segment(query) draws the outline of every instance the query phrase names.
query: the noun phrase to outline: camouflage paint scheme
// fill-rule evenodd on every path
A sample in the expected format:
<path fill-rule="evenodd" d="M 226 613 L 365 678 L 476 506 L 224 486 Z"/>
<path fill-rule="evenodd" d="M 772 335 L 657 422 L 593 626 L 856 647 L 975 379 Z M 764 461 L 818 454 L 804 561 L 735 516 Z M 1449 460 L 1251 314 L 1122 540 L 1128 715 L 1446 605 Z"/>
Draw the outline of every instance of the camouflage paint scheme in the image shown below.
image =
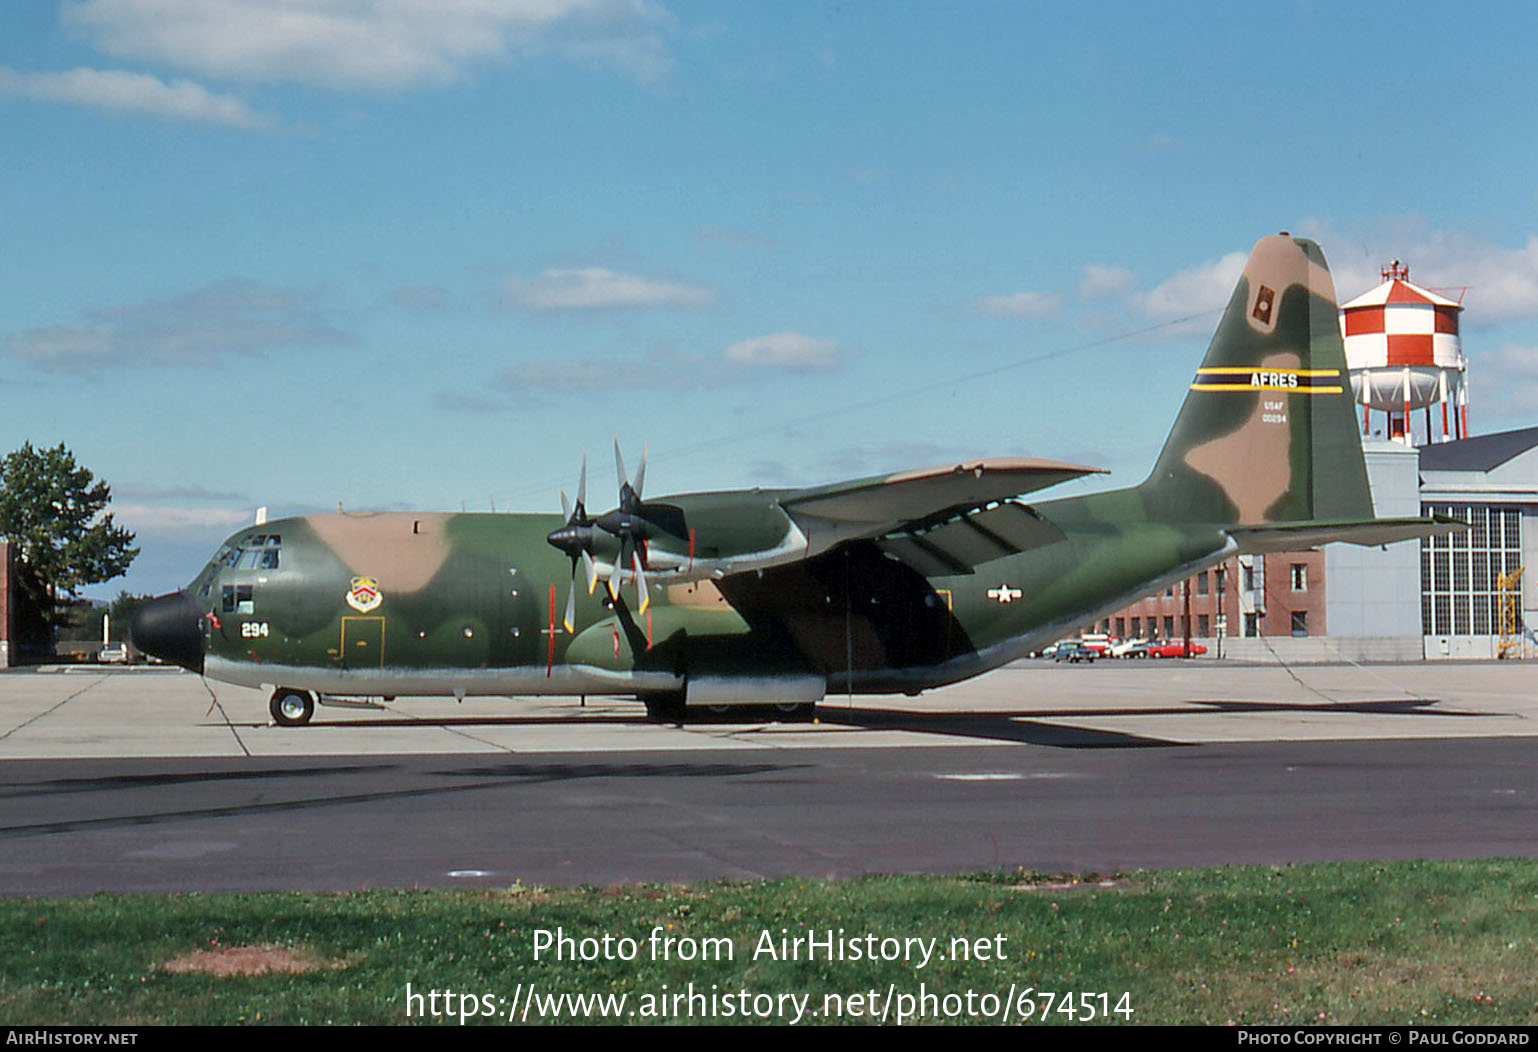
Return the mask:
<path fill-rule="evenodd" d="M 247 527 L 229 539 L 225 563 L 265 544 L 278 552 L 276 569 L 209 564 L 185 591 L 199 615 L 204 674 L 222 681 L 341 696 L 626 693 L 639 695 L 654 712 L 678 713 L 682 704 L 814 703 L 827 692 L 915 692 L 973 676 L 1026 654 L 1147 593 L 1239 552 L 1291 549 L 1337 539 L 1379 545 L 1446 528 L 1428 519 L 1374 520 L 1347 377 L 1333 282 L 1317 244 L 1282 234 L 1257 243 L 1157 463 L 1143 484 L 1114 491 L 1028 504 L 1017 496 L 1094 469 L 1023 459 L 989 460 L 807 489 L 690 494 L 643 503 L 648 522 L 644 600 L 620 541 L 594 529 L 598 586 L 587 588 L 575 557 L 546 539 L 568 521 L 554 515 L 380 513 L 307 516 Z M 569 588 L 577 592 L 570 631 L 563 623 Z M 607 584 L 618 558 L 617 595 Z"/>

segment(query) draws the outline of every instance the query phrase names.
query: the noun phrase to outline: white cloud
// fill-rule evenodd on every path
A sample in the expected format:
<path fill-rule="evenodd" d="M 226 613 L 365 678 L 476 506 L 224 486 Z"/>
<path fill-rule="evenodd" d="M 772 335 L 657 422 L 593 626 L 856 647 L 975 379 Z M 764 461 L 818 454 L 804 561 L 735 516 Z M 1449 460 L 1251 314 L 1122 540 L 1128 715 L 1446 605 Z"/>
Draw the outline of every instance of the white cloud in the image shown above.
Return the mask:
<path fill-rule="evenodd" d="M 110 507 L 118 524 L 128 527 L 138 534 L 194 529 L 203 530 L 214 527 L 227 531 L 252 521 L 252 510 L 248 507 L 236 509 L 201 506 L 180 506 L 114 501 Z"/>
<path fill-rule="evenodd" d="M 1338 295 L 1345 302 L 1381 284 L 1381 267 L 1396 259 L 1410 266 L 1410 281 L 1456 300 L 1462 296 L 1464 329 L 1538 318 L 1538 235 L 1528 234 L 1519 248 L 1488 242 L 1456 230 L 1430 230 L 1420 216 L 1384 218 L 1357 229 L 1336 229 L 1332 224 L 1317 220 L 1307 223 L 1308 235 L 1320 242 L 1330 263 Z"/>
<path fill-rule="evenodd" d="M 586 391 L 622 388 L 641 388 L 692 387 L 699 372 L 692 369 L 670 370 L 658 362 L 603 361 L 587 360 L 530 362 L 510 367 L 500 375 L 503 385 L 514 390 L 569 391 Z"/>
<path fill-rule="evenodd" d="M 1134 274 L 1129 269 L 1103 264 L 1088 264 L 1083 269 L 1083 277 L 1079 290 L 1079 296 L 1083 299 L 1097 299 L 1113 297 L 1123 294 L 1133 286 Z"/>
<path fill-rule="evenodd" d="M 47 326 L 0 336 L 0 353 L 51 371 L 72 372 L 138 365 L 210 364 L 230 354 L 254 354 L 281 348 L 353 345 L 357 339 L 334 325 L 328 316 L 336 312 L 322 291 L 273 286 L 249 280 L 230 279 L 169 299 L 88 311 L 82 323 Z"/>
<path fill-rule="evenodd" d="M 511 395 L 525 397 L 534 393 L 586 392 L 622 389 L 687 390 L 725 387 L 749 382 L 770 373 L 800 374 L 831 371 L 841 366 L 849 355 L 836 342 L 787 331 L 732 343 L 717 354 L 694 354 L 669 350 L 649 352 L 643 359 L 555 359 L 516 364 L 503 370 L 494 380 L 495 387 Z M 437 407 L 447 410 L 495 410 L 505 407 L 499 400 L 487 400 L 483 391 L 469 396 L 446 391 L 435 398 Z"/>
<path fill-rule="evenodd" d="M 153 502 L 187 500 L 248 503 L 249 499 L 245 494 L 232 491 L 214 491 L 197 484 L 187 484 L 168 486 L 140 483 L 130 483 L 114 486 L 114 497 L 117 502 Z"/>
<path fill-rule="evenodd" d="M 168 82 L 152 75 L 125 71 L 78 68 L 62 72 L 24 72 L 0 66 L 0 95 L 76 105 L 117 113 L 183 120 L 245 128 L 269 127 L 272 122 L 233 96 L 217 94 L 192 81 L 179 79 Z"/>
<path fill-rule="evenodd" d="M 1142 154 L 1156 154 L 1182 152 L 1187 148 L 1184 141 L 1167 132 L 1159 131 L 1133 145 L 1132 152 Z"/>
<path fill-rule="evenodd" d="M 724 356 L 729 363 L 755 368 L 782 369 L 792 371 L 827 371 L 840 365 L 842 355 L 838 344 L 834 341 L 818 339 L 793 331 L 784 331 L 733 343 L 725 349 Z"/>
<path fill-rule="evenodd" d="M 715 297 L 710 289 L 635 275 L 622 274 L 596 267 L 545 270 L 539 277 L 529 279 L 513 276 L 505 283 L 505 299 L 510 303 L 539 310 L 579 310 L 704 305 Z"/>
<path fill-rule="evenodd" d="M 502 61 L 511 56 L 553 53 L 572 61 L 617 70 L 642 80 L 657 78 L 669 68 L 663 34 L 673 26 L 670 14 L 653 0 L 70 0 L 62 10 L 65 23 L 106 53 L 142 61 L 163 62 L 211 77 L 258 82 L 299 82 L 346 89 L 384 90 L 451 81 L 474 65 Z"/>
<path fill-rule="evenodd" d="M 1497 411 L 1528 415 L 1538 412 L 1538 348 L 1506 343 L 1499 351 L 1474 353 L 1470 368 L 1473 384 L 1471 399 L 1474 412 L 1479 412 L 1484 403 Z M 1495 381 L 1486 388 L 1480 385 L 1480 377 L 1488 377 Z"/>
<path fill-rule="evenodd" d="M 1522 247 L 1514 249 L 1479 241 L 1461 234 L 1446 231 L 1433 234 L 1419 243 L 1411 243 L 1395 255 L 1412 264 L 1411 280 L 1423 286 L 1445 288 L 1455 299 L 1464 286 L 1468 292 L 1463 298 L 1466 323 L 1477 325 L 1538 318 L 1538 236 L 1530 236 Z"/>
<path fill-rule="evenodd" d="M 998 317 L 1037 318 L 1049 315 L 1057 310 L 1060 300 L 1056 294 L 1047 292 L 1023 291 L 986 298 L 978 301 L 978 306 L 986 313 Z"/>
<path fill-rule="evenodd" d="M 1169 322 L 1218 309 L 1226 305 L 1242 273 L 1248 257 L 1246 252 L 1232 252 L 1220 258 L 1178 272 L 1148 292 L 1133 294 L 1134 305 L 1156 321 Z"/>

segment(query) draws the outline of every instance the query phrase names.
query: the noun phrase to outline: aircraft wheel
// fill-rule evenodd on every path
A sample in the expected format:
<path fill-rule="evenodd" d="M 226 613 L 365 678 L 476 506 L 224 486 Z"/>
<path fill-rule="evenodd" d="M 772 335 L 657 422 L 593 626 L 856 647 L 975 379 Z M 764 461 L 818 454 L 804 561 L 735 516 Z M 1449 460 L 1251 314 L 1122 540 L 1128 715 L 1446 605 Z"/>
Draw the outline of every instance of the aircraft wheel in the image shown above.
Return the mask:
<path fill-rule="evenodd" d="M 281 726 L 301 726 L 307 724 L 313 716 L 315 705 L 313 696 L 308 692 L 291 688 L 279 688 L 273 693 L 269 706 L 270 713 L 275 723 Z"/>
<path fill-rule="evenodd" d="M 642 698 L 649 719 L 659 722 L 683 722 L 685 715 L 686 704 L 683 691 L 648 695 Z"/>

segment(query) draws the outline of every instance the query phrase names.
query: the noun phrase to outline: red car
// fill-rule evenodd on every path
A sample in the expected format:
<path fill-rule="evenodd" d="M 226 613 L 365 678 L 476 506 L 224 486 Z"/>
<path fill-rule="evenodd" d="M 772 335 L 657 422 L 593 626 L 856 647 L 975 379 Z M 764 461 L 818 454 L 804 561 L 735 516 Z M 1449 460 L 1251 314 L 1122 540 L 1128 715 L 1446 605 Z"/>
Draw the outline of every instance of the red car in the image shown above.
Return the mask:
<path fill-rule="evenodd" d="M 1207 648 L 1203 645 L 1191 643 L 1188 650 L 1186 644 L 1182 641 L 1151 642 L 1147 649 L 1147 657 L 1152 658 L 1181 658 L 1198 656 L 1207 652 Z"/>

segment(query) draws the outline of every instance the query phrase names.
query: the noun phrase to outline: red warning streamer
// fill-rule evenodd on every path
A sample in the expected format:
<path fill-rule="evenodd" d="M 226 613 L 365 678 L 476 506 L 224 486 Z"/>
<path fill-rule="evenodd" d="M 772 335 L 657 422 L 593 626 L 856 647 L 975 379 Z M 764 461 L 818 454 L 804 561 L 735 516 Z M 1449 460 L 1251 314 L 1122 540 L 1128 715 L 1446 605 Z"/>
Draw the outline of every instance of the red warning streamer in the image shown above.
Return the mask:
<path fill-rule="evenodd" d="M 547 667 L 547 678 L 552 677 L 555 642 L 556 608 L 556 585 L 552 583 L 549 590 L 550 600 L 549 613 Z"/>

